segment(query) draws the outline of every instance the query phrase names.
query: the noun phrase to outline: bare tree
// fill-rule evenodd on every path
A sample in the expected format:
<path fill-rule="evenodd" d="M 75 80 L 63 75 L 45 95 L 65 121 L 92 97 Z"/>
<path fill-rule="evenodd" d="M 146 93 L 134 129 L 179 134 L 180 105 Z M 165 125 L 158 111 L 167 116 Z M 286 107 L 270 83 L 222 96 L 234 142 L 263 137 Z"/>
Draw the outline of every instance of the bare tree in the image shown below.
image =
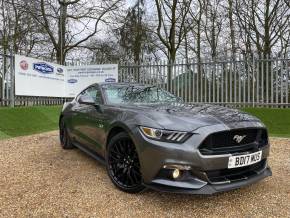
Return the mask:
<path fill-rule="evenodd" d="M 170 61 L 174 62 L 176 58 L 176 54 L 183 40 L 189 29 L 186 25 L 186 21 L 189 12 L 191 1 L 187 1 L 183 0 L 182 1 L 176 0 L 171 1 L 167 0 L 155 0 L 156 9 L 157 9 L 158 20 L 158 24 L 157 28 L 156 33 L 159 38 L 161 42 L 167 49 L 167 56 Z"/>
<path fill-rule="evenodd" d="M 27 37 L 25 33 L 31 30 L 27 26 L 28 20 L 24 20 L 24 13 L 17 8 L 16 5 L 15 0 L 1 0 L 0 5 L 1 5 L 0 10 L 0 53 L 2 53 L 1 58 L 1 62 L 3 66 L 1 66 L 0 74 L 1 82 L 0 88 L 1 92 L 0 93 L 4 93 L 2 90 L 5 84 L 4 83 L 5 77 L 8 71 L 8 64 L 9 66 L 8 59 L 8 55 L 18 52 L 23 43 L 27 41 Z"/>
<path fill-rule="evenodd" d="M 234 59 L 235 59 L 236 55 L 236 39 L 235 30 L 234 13 L 234 4 L 233 0 L 228 0 L 228 13 L 229 25 L 230 31 L 231 47 L 231 52 Z"/>
<path fill-rule="evenodd" d="M 201 60 L 201 46 L 203 27 L 203 18 L 202 20 L 205 11 L 204 9 L 205 3 L 204 5 L 204 0 L 197 0 L 197 4 L 192 4 L 192 5 L 189 12 L 190 13 L 190 17 L 189 21 L 192 21 L 190 26 L 190 31 L 194 38 L 194 46 L 188 45 L 189 46 L 191 50 L 193 50 L 196 55 L 197 62 L 200 64 L 197 66 L 200 66 Z"/>
<path fill-rule="evenodd" d="M 289 49 L 290 15 L 290 5 L 289 0 L 242 0 L 165 0 L 143 1 L 148 4 L 153 4 L 155 10 L 145 15 L 146 7 L 142 0 L 135 1 L 140 4 L 133 5 L 129 12 L 123 0 L 97 0 L 93 1 L 77 0 L 0 0 L 0 48 L 2 53 L 7 53 L 9 49 L 16 53 L 50 59 L 64 64 L 65 59 L 75 53 L 88 52 L 92 60 L 97 52 L 104 51 L 110 60 L 110 53 L 115 53 L 114 49 L 110 51 L 111 44 L 117 48 L 126 48 L 130 53 L 122 53 L 126 58 L 138 63 L 155 56 L 157 60 L 165 56 L 169 62 L 174 62 L 177 58 L 186 57 L 187 63 L 190 58 L 196 58 L 198 63 L 201 63 L 201 57 L 210 52 L 212 60 L 222 56 L 224 51 L 230 50 L 233 58 L 241 52 L 245 54 L 258 53 L 260 58 L 268 56 L 274 52 L 285 56 Z M 170 70 L 168 70 L 168 79 L 172 80 Z M 110 31 L 110 39 L 105 38 Z M 121 28 L 123 36 L 121 40 L 120 33 Z"/>
<path fill-rule="evenodd" d="M 283 57 L 287 57 L 288 54 L 289 56 L 288 52 L 290 52 L 290 28 L 287 28 L 287 30 L 285 30 L 284 34 L 281 35 L 280 40 L 280 50 L 278 52 L 279 56 Z M 290 26 L 290 20 L 287 22 L 289 22 L 288 26 Z"/>
<path fill-rule="evenodd" d="M 93 51 L 94 55 L 93 62 L 96 63 L 100 64 L 111 63 L 118 63 L 122 62 L 122 58 L 119 44 L 118 43 L 114 41 L 102 40 L 94 40 L 88 48 Z"/>
<path fill-rule="evenodd" d="M 289 9 L 287 6 L 285 1 L 281 0 L 270 0 L 260 1 L 256 0 L 244 1 L 236 1 L 236 14 L 239 20 L 240 27 L 246 32 L 247 36 L 256 47 L 256 51 L 257 51 L 260 57 L 266 57 L 271 55 L 273 46 L 275 46 L 279 41 L 281 37 L 289 27 L 288 22 L 290 18 Z"/>
<path fill-rule="evenodd" d="M 0 35 L 2 42 L 0 45 L 4 51 L 8 46 L 14 53 L 18 53 L 28 55 L 32 53 L 35 46 L 38 44 L 43 42 L 43 37 L 41 36 L 43 31 L 39 27 L 34 21 L 30 15 L 19 5 L 21 1 L 19 0 L 2 0 L 1 14 L 2 20 L 2 29 Z"/>
<path fill-rule="evenodd" d="M 206 13 L 205 30 L 205 35 L 207 40 L 209 44 L 211 56 L 212 59 L 216 59 L 217 55 L 217 51 L 219 43 L 220 34 L 222 29 L 224 17 L 222 11 L 220 10 L 221 8 L 221 0 L 218 0 L 213 2 L 209 0 L 206 1 L 205 9 Z"/>
<path fill-rule="evenodd" d="M 174 1 L 166 0 L 155 0 L 155 4 L 157 12 L 158 18 L 158 23 L 156 33 L 160 41 L 166 48 L 167 52 L 166 54 L 168 59 L 171 63 L 175 62 L 177 52 L 186 34 L 188 33 L 189 29 L 186 24 L 186 21 L 189 13 L 191 2 L 193 0 L 172 0 Z M 168 74 L 168 82 L 169 90 L 171 85 L 172 73 L 169 67 Z"/>
<path fill-rule="evenodd" d="M 126 17 L 120 21 L 121 25 L 118 29 L 117 33 L 117 37 L 119 40 L 120 45 L 126 57 L 127 61 L 132 62 L 136 64 L 140 64 L 146 58 L 146 54 L 153 51 L 151 32 L 149 30 L 149 26 L 145 19 L 146 17 L 143 1 L 138 0 L 136 4 L 129 8 Z"/>
<path fill-rule="evenodd" d="M 49 0 L 37 0 L 32 2 L 26 1 L 24 6 L 38 24 L 42 26 L 49 37 L 54 49 L 57 62 L 61 64 L 64 64 L 67 54 L 73 49 L 82 45 L 94 36 L 100 31 L 99 26 L 101 23 L 106 24 L 106 16 L 118 8 L 122 0 L 108 0 L 88 2 L 81 0 L 59 0 L 55 1 Z"/>

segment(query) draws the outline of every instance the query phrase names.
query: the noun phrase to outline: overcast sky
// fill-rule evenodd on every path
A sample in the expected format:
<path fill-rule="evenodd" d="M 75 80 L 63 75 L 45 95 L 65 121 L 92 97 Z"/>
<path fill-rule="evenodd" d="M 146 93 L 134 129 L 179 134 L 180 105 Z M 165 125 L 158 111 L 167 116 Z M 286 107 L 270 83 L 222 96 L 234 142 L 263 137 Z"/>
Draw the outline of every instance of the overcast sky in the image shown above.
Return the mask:
<path fill-rule="evenodd" d="M 128 5 L 129 6 L 133 5 L 139 0 L 126 0 L 126 1 Z"/>

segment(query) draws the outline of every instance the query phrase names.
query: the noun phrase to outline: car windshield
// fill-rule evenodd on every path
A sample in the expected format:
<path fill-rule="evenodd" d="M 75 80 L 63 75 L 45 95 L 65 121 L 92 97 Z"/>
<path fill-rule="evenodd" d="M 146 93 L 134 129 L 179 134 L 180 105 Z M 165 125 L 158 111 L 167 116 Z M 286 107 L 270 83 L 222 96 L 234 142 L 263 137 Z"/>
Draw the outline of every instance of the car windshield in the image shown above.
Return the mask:
<path fill-rule="evenodd" d="M 134 85 L 126 86 L 120 86 L 108 85 L 104 87 L 103 88 L 106 97 L 109 104 L 147 104 L 162 103 L 166 103 L 181 102 L 181 99 L 166 91 L 155 86 L 132 86 Z"/>

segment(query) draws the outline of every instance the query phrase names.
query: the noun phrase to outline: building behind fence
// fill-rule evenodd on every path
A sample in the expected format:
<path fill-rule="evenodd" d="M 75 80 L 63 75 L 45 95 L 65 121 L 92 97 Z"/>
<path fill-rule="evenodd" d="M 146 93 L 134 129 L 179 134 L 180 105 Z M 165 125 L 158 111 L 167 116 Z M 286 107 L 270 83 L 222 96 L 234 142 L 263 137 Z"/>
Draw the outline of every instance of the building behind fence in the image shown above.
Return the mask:
<path fill-rule="evenodd" d="M 254 57 L 239 57 L 234 59 L 226 59 L 217 61 L 205 60 L 200 62 L 192 61 L 178 61 L 172 64 L 168 64 L 165 60 L 155 64 L 134 65 L 128 64 L 119 66 L 119 82 L 136 82 L 156 86 L 167 90 L 183 99 L 185 102 L 200 103 L 207 103 L 238 107 L 290 107 L 290 57 L 270 57 L 263 59 L 258 59 Z M 69 99 L 44 97 L 18 96 L 14 96 L 12 87 L 13 85 L 13 56 L 6 56 L 6 65 L 3 61 L 3 55 L 0 55 L 0 64 L 2 76 L 6 68 L 6 75 L 2 83 L 0 98 L 0 106 L 17 105 L 49 105 L 60 104 Z M 76 66 L 82 63 L 76 62 Z"/>

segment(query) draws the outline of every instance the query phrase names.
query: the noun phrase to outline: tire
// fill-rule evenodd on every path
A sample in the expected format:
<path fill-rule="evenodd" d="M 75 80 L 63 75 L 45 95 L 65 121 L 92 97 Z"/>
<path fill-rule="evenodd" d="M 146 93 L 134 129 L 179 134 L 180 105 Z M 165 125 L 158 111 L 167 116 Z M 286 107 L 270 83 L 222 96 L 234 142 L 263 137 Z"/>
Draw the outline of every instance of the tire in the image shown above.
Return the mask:
<path fill-rule="evenodd" d="M 135 145 L 127 133 L 121 132 L 116 135 L 110 139 L 107 149 L 106 158 L 106 164 L 107 172 L 111 180 L 116 187 L 120 190 L 129 193 L 138 193 L 144 190 L 146 188 L 142 184 L 142 175 L 140 171 L 140 165 L 138 156 Z"/>
<path fill-rule="evenodd" d="M 61 119 L 60 123 L 59 132 L 60 142 L 63 149 L 73 149 L 74 147 L 72 143 L 65 124 L 64 119 Z"/>

